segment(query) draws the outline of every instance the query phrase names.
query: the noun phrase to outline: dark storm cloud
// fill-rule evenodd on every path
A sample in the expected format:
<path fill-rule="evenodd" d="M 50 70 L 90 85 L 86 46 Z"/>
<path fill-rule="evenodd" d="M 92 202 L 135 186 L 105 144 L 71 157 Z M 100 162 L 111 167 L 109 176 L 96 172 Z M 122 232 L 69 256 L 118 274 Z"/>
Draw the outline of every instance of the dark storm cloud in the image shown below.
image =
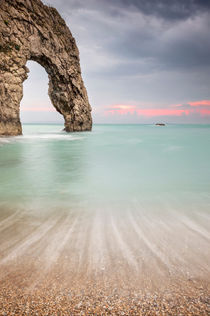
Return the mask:
<path fill-rule="evenodd" d="M 147 21 L 144 25 L 144 32 L 141 28 L 135 30 L 135 26 L 125 34 L 117 36 L 115 41 L 110 42 L 109 48 L 115 55 L 127 57 L 127 59 L 136 60 L 136 65 L 138 68 L 138 60 L 145 60 L 148 70 L 154 70 L 156 67 L 158 70 L 165 69 L 163 70 L 174 68 L 182 70 L 197 67 L 210 66 L 210 50 L 209 23 L 210 15 L 204 15 L 204 16 L 181 22 L 175 26 L 165 28 L 165 24 L 159 23 L 153 24 Z"/>
<path fill-rule="evenodd" d="M 172 1 L 164 0 L 93 0 L 51 0 L 50 4 L 56 6 L 66 19 L 77 39 L 82 53 L 84 46 L 92 47 L 92 55 L 97 54 L 97 61 L 100 57 L 99 47 L 103 50 L 103 54 L 108 61 L 104 73 L 109 73 L 109 63 L 111 70 L 110 74 L 122 75 L 123 71 L 132 74 L 131 68 L 135 60 L 135 65 L 132 70 L 135 75 L 137 71 L 149 73 L 155 70 L 164 70 L 174 68 L 187 68 L 205 66 L 210 65 L 210 39 L 209 35 L 210 23 L 210 1 L 198 0 L 176 0 Z M 100 65 L 96 63 L 96 67 L 100 73 Z M 118 59 L 118 63 L 109 62 Z M 102 63 L 107 61 L 102 58 Z"/>
<path fill-rule="evenodd" d="M 209 34 L 210 24 L 210 1 L 198 0 L 80 0 L 47 0 L 48 4 L 56 7 L 66 21 L 76 39 L 80 52 L 82 71 L 88 90 L 93 97 L 92 103 L 105 104 L 130 100 L 143 100 L 159 102 L 183 103 L 195 99 L 209 99 L 210 69 L 210 38 Z"/>
<path fill-rule="evenodd" d="M 44 2 L 51 4 L 55 3 L 57 7 L 63 9 L 71 7 L 72 10 L 79 9 L 87 7 L 92 8 L 97 8 L 108 7 L 112 8 L 112 13 L 116 14 L 118 10 L 122 8 L 128 9 L 133 9 L 141 11 L 144 15 L 153 15 L 161 17 L 167 19 L 177 20 L 181 19 L 185 19 L 191 16 L 210 10 L 210 0 L 85 0 L 68 0 L 70 1 L 62 0 L 50 0 Z"/>
<path fill-rule="evenodd" d="M 185 19 L 207 10 L 210 10 L 210 1 L 206 0 L 149 0 L 119 0 L 120 3 L 127 7 L 134 7 L 139 10 L 143 13 L 147 15 L 154 15 L 169 20 L 176 20 Z"/>

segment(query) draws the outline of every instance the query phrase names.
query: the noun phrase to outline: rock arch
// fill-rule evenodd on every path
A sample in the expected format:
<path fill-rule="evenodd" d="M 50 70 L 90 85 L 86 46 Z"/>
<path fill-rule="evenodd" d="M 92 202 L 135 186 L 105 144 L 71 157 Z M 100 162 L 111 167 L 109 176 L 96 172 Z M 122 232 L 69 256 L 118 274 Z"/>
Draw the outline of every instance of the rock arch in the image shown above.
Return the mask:
<path fill-rule="evenodd" d="M 0 11 L 0 135 L 18 135 L 22 134 L 22 130 L 19 113 L 20 109 L 20 102 L 23 96 L 23 82 L 27 77 L 28 70 L 25 63 L 29 60 L 34 60 L 44 67 L 49 76 L 49 95 L 52 102 L 57 111 L 63 115 L 65 123 L 65 128 L 66 132 L 91 130 L 92 125 L 91 110 L 86 90 L 81 75 L 79 56 L 79 52 L 74 39 L 70 31 L 56 9 L 46 6 L 39 0 L 0 0 L 1 4 Z"/>

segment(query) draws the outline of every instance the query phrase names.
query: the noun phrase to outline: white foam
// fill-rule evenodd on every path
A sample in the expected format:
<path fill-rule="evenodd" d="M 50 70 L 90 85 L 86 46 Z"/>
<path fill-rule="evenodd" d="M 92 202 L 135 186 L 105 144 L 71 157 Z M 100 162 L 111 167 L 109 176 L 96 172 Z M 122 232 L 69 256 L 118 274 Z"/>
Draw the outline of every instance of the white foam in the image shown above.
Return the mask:
<path fill-rule="evenodd" d="M 66 134 L 34 134 L 30 135 L 18 136 L 14 139 L 23 140 L 31 140 L 35 139 L 51 140 L 80 140 L 84 138 L 84 137 L 68 135 Z"/>
<path fill-rule="evenodd" d="M 5 144 L 10 143 L 10 140 L 6 138 L 1 138 L 0 141 L 0 145 L 4 145 Z"/>
<path fill-rule="evenodd" d="M 74 136 L 66 134 L 30 134 L 32 135 L 27 135 L 11 137 L 7 137 L 2 139 L 0 139 L 0 146 L 3 145 L 11 143 L 20 142 L 30 141 L 37 140 L 45 141 L 48 140 L 56 140 L 61 141 L 59 140 L 71 141 L 75 141 L 84 139 L 84 137 L 74 135 Z"/>
<path fill-rule="evenodd" d="M 4 264 L 8 262 L 9 261 L 16 259 L 19 255 L 19 257 L 23 255 L 31 246 L 40 240 L 44 236 L 55 226 L 58 219 L 57 218 L 53 218 L 48 220 L 39 226 L 35 231 L 28 235 L 26 239 L 25 239 L 21 242 L 16 244 L 9 254 L 4 257 L 0 262 L 0 264 Z"/>

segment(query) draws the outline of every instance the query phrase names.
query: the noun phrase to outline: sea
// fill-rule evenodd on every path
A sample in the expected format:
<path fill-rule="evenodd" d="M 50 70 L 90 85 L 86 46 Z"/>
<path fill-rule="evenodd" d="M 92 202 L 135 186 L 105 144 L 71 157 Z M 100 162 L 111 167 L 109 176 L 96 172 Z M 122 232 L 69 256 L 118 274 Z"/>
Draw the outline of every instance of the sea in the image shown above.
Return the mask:
<path fill-rule="evenodd" d="M 39 250 L 53 265 L 67 244 L 74 250 L 74 269 L 82 268 L 83 263 L 89 266 L 89 271 L 104 270 L 116 260 L 136 271 L 142 267 L 142 261 L 147 266 L 153 262 L 153 271 L 158 260 L 163 264 L 158 266 L 160 274 L 162 265 L 172 273 L 180 273 L 185 276 L 205 278 L 210 275 L 210 157 L 210 125 L 183 125 L 169 124 L 165 126 L 147 125 L 94 125 L 91 132 L 65 133 L 62 125 L 50 124 L 23 124 L 23 136 L 0 138 L 0 266 L 26 254 L 30 249 L 36 257 L 38 240 L 42 246 Z M 55 227 L 55 234 L 51 233 Z"/>
<path fill-rule="evenodd" d="M 210 203 L 210 125 L 168 125 L 164 127 L 152 125 L 94 125 L 92 132 L 70 133 L 64 133 L 62 125 L 23 124 L 23 136 L 4 138 L 0 138 L 0 203 L 24 207 L 28 205 L 35 207 L 44 205 L 55 206 L 94 208 L 102 207 L 115 208 L 120 208 L 122 213 L 127 207 L 132 209 L 133 205 L 144 205 L 149 209 L 155 210 L 157 208 L 168 209 L 181 208 L 183 212 L 197 211 L 205 213 L 209 211 Z"/>

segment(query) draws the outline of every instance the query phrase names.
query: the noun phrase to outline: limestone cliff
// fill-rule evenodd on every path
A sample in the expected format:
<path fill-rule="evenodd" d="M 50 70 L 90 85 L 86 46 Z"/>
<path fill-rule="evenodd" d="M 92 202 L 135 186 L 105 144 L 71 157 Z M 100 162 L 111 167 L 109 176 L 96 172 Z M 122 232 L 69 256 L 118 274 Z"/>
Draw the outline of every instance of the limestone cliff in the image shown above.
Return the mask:
<path fill-rule="evenodd" d="M 53 104 L 57 111 L 63 115 L 65 122 L 65 130 L 69 132 L 91 130 L 92 124 L 91 113 L 91 109 L 81 75 L 79 53 L 74 39 L 70 31 L 56 9 L 46 6 L 39 0 L 0 0 L 0 135 L 18 135 L 22 133 L 20 118 L 19 116 L 20 104 L 23 94 L 23 82 L 27 77 L 28 70 L 26 66 L 27 60 L 34 60 L 43 66 L 48 74 L 49 78 L 49 95 Z"/>

